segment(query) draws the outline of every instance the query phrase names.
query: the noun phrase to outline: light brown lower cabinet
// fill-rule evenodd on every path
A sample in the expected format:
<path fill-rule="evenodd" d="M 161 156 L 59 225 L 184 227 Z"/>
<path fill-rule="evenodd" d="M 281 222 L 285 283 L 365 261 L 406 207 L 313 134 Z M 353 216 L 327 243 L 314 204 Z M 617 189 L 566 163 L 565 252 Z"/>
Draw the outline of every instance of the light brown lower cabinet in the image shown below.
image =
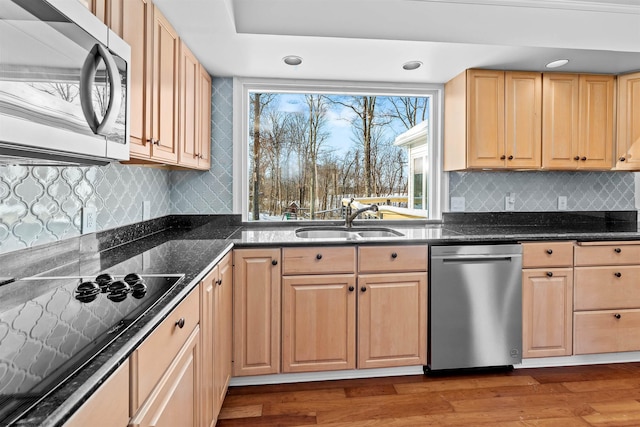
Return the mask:
<path fill-rule="evenodd" d="M 572 355 L 573 283 L 573 268 L 553 268 L 551 269 L 525 269 L 522 276 L 523 296 L 523 358 Z"/>
<path fill-rule="evenodd" d="M 101 424 L 107 426 L 119 426 L 123 427 L 127 425 L 129 421 L 129 362 L 127 359 L 98 389 L 68 421 L 64 425 L 64 427 L 83 427 L 97 425 L 96 420 L 100 420 Z"/>
<path fill-rule="evenodd" d="M 640 309 L 630 309 L 628 310 L 610 310 L 579 312 L 574 313 L 574 321 L 575 333 L 574 340 L 575 354 L 583 354 L 617 352 L 634 351 L 640 350 Z"/>

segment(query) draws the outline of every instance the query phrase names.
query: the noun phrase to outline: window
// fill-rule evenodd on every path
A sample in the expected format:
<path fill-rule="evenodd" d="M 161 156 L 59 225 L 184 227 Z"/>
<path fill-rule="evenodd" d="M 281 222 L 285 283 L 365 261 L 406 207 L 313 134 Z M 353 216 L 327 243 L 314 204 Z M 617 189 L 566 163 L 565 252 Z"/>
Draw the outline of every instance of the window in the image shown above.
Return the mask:
<path fill-rule="evenodd" d="M 323 220 L 338 220 L 344 218 L 347 206 L 359 207 L 377 203 L 378 211 L 367 216 L 373 219 L 440 219 L 442 210 L 443 182 L 440 162 L 441 142 L 439 130 L 442 86 L 428 86 L 345 84 L 340 85 L 324 82 L 289 83 L 280 81 L 234 79 L 234 212 L 241 212 L 244 221 Z"/>

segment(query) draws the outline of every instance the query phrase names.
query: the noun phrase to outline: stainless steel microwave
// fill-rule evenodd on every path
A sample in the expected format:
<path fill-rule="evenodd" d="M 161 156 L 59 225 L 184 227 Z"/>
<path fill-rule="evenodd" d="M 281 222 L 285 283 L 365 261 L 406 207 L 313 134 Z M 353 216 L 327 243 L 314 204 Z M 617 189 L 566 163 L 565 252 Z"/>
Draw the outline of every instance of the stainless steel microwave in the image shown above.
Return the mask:
<path fill-rule="evenodd" d="M 129 159 L 129 74 L 130 47 L 92 14 L 77 0 L 0 0 L 0 163 L 39 164 L 51 163 L 104 164 L 113 161 Z"/>

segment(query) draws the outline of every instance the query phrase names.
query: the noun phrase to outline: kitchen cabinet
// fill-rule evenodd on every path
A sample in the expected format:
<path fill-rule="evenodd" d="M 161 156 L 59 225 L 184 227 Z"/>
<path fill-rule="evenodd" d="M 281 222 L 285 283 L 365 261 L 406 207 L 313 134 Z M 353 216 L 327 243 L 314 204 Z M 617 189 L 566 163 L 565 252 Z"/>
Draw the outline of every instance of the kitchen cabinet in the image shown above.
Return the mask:
<path fill-rule="evenodd" d="M 211 83 L 209 75 L 183 41 L 180 45 L 180 92 L 179 151 L 178 166 L 209 170 L 210 162 L 210 121 Z"/>
<path fill-rule="evenodd" d="M 200 426 L 200 374 L 201 364 L 199 315 L 200 301 L 200 290 L 196 287 L 160 324 L 130 356 L 131 370 L 131 411 L 133 415 L 131 422 L 131 427 L 156 425 L 161 426 L 177 425 L 185 426 Z"/>
<path fill-rule="evenodd" d="M 129 422 L 129 361 L 127 359 L 91 396 L 82 406 L 64 425 L 64 427 L 84 427 L 92 425 L 96 425 L 96 420 L 100 420 L 103 425 L 114 426 L 126 426 Z"/>
<path fill-rule="evenodd" d="M 637 280 L 640 269 L 640 242 L 625 241 L 623 242 L 584 242 L 575 247 L 575 265 L 574 332 L 574 354 L 584 354 L 631 351 L 640 351 L 640 299 L 638 295 L 640 288 Z"/>
<path fill-rule="evenodd" d="M 546 169 L 611 169 L 613 152 L 615 76 L 607 75 L 598 75 L 551 73 L 545 73 L 543 78 L 542 167 Z"/>
<path fill-rule="evenodd" d="M 281 304 L 281 274 L 280 249 L 270 248 L 266 249 L 238 249 L 233 251 L 233 284 L 233 323 L 234 327 L 233 376 L 273 374 L 280 372 L 280 351 L 281 338 L 280 334 Z"/>
<path fill-rule="evenodd" d="M 529 243 L 522 243 L 523 251 L 523 271 L 522 275 L 523 297 L 523 358 L 527 358 L 572 355 L 573 285 L 573 242 L 553 242 Z"/>
<path fill-rule="evenodd" d="M 205 277 L 200 284 L 200 300 L 202 364 L 202 426 L 206 427 L 215 426 L 228 386 L 231 374 L 232 340 L 232 254 L 228 253 Z"/>
<path fill-rule="evenodd" d="M 542 78 L 540 73 L 490 70 L 467 70 L 445 84 L 444 141 L 444 170 L 496 168 L 536 169 L 541 167 L 541 122 Z"/>
<path fill-rule="evenodd" d="M 615 169 L 620 170 L 640 170 L 640 72 L 618 76 L 617 101 L 617 127 L 616 158 Z"/>

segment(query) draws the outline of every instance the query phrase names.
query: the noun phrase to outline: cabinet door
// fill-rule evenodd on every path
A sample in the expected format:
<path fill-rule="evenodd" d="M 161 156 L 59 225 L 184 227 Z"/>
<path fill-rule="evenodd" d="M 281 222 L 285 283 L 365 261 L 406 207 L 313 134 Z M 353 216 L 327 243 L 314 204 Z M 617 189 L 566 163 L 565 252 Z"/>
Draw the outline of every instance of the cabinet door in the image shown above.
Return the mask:
<path fill-rule="evenodd" d="M 217 405 L 214 381 L 214 363 L 216 363 L 214 355 L 216 342 L 214 333 L 216 308 L 216 295 L 219 272 L 218 266 L 215 266 L 205 277 L 201 282 L 200 287 L 200 320 L 202 360 L 201 375 L 201 391 L 202 427 L 211 427 L 215 425 L 215 420 L 214 411 Z"/>
<path fill-rule="evenodd" d="M 355 274 L 344 274 L 342 275 L 290 276 L 283 278 L 283 314 L 282 327 L 283 331 L 282 344 L 283 372 L 302 372 L 347 369 L 354 369 L 356 365 L 356 340 L 355 336 L 356 310 Z"/>
<path fill-rule="evenodd" d="M 123 427 L 129 424 L 129 363 L 127 359 L 91 396 L 82 406 L 64 425 L 64 427 L 82 427 L 99 425 L 118 426 Z"/>
<path fill-rule="evenodd" d="M 240 249 L 234 251 L 234 269 L 233 273 L 234 297 L 233 323 L 234 327 L 234 349 L 233 370 L 234 376 L 257 375 L 278 373 L 280 369 L 280 318 L 281 314 L 280 295 L 281 272 L 280 265 L 280 249 Z"/>
<path fill-rule="evenodd" d="M 141 158 L 149 158 L 151 154 L 151 100 L 153 64 L 153 5 L 150 0 L 128 0 L 123 2 L 123 29 L 122 38 L 131 46 L 130 79 L 130 116 L 129 120 L 130 136 L 130 156 Z"/>
<path fill-rule="evenodd" d="M 579 150 L 580 161 L 578 165 L 579 169 L 611 169 L 612 165 L 614 114 L 613 110 L 615 77 L 610 75 L 580 75 L 579 81 L 580 91 Z"/>
<path fill-rule="evenodd" d="M 180 110 L 179 133 L 179 162 L 181 166 L 194 167 L 198 166 L 200 152 L 199 109 L 200 98 L 198 97 L 200 76 L 199 62 L 185 44 L 181 41 L 180 46 Z"/>
<path fill-rule="evenodd" d="M 179 426 L 186 427 L 199 427 L 200 419 L 199 409 L 200 397 L 200 331 L 198 326 L 192 333 L 172 364 L 162 378 L 150 397 L 131 421 L 130 427 L 172 427 Z"/>
<path fill-rule="evenodd" d="M 469 70 L 467 77 L 467 152 L 468 168 L 479 168 L 504 167 L 505 163 L 504 126 L 504 72 L 488 70 Z"/>
<path fill-rule="evenodd" d="M 199 133 L 199 158 L 198 169 L 209 170 L 211 162 L 211 110 L 212 96 L 211 77 L 203 66 L 199 65 L 199 75 L 200 79 L 199 84 L 199 123 L 198 127 Z"/>
<path fill-rule="evenodd" d="M 231 377 L 232 364 L 233 318 L 232 310 L 233 276 L 232 254 L 228 253 L 218 264 L 219 273 L 217 285 L 217 289 L 215 319 L 214 325 L 215 329 L 214 376 L 214 391 L 216 395 L 214 413 L 215 420 L 220 411 Z"/>
<path fill-rule="evenodd" d="M 151 133 L 154 140 L 151 151 L 151 158 L 173 164 L 177 163 L 178 157 L 178 89 L 179 39 L 176 32 L 157 7 L 154 5 L 153 20 L 153 89 Z"/>
<path fill-rule="evenodd" d="M 572 355 L 573 276 L 572 278 L 572 268 L 542 270 L 544 269 L 523 270 L 523 358 Z"/>
<path fill-rule="evenodd" d="M 542 167 L 549 169 L 576 169 L 578 162 L 578 148 L 579 134 L 578 130 L 579 114 L 579 76 L 575 74 L 545 74 L 543 76 L 543 105 L 542 136 Z"/>
<path fill-rule="evenodd" d="M 427 272 L 421 273 L 408 273 L 360 275 L 358 281 L 358 368 L 375 368 L 426 364 L 427 346 L 426 342 L 427 330 Z"/>
<path fill-rule="evenodd" d="M 542 91 L 542 73 L 528 72 L 505 72 L 505 129 L 506 167 L 511 168 L 541 168 Z"/>
<path fill-rule="evenodd" d="M 617 352 L 636 351 L 640 350 L 640 310 L 634 309 L 630 310 L 618 310 L 575 312 L 574 317 L 575 332 L 574 339 L 575 354 L 584 354 Z"/>
<path fill-rule="evenodd" d="M 623 75 L 618 77 L 618 106 L 617 115 L 618 119 L 617 136 L 617 150 L 616 169 L 623 170 L 640 170 L 640 73 L 632 73 L 634 74 Z"/>

